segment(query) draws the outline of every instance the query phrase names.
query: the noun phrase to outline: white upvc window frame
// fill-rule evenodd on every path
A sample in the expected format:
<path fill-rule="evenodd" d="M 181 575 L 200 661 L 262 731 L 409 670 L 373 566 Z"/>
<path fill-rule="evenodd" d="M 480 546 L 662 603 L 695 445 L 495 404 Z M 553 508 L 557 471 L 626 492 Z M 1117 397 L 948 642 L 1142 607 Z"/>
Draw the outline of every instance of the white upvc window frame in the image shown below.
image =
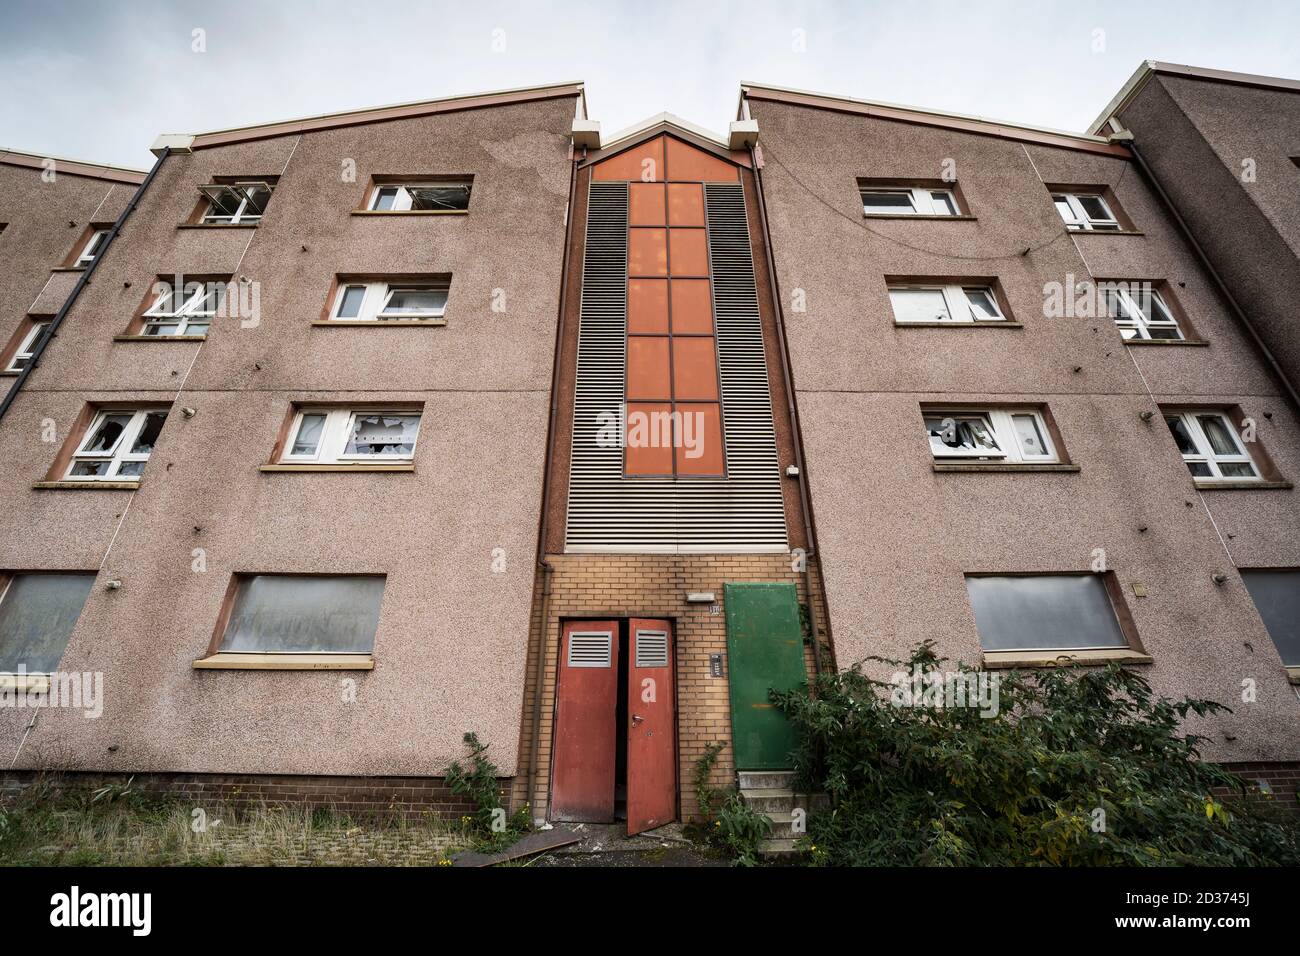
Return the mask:
<path fill-rule="evenodd" d="M 5 371 L 12 372 L 21 372 L 33 358 L 41 337 L 47 332 L 51 322 L 47 320 L 33 323 L 31 328 L 21 341 L 6 367 Z"/>
<path fill-rule="evenodd" d="M 1028 407 L 981 409 L 923 409 L 923 420 L 930 449 L 936 462 L 973 460 L 1012 464 L 1042 464 L 1059 463 L 1060 459 L 1043 414 L 1040 409 Z M 943 444 L 940 438 L 930 434 L 931 423 L 936 421 L 941 424 L 949 420 L 958 428 L 963 423 L 978 423 L 989 435 L 998 449 L 956 449 Z M 1044 449 L 1039 453 L 1034 453 L 1016 427 L 1018 418 L 1032 418 L 1035 434 Z"/>
<path fill-rule="evenodd" d="M 1179 447 L 1180 454 L 1196 482 L 1229 482 L 1262 481 L 1263 477 L 1259 465 L 1250 454 L 1247 446 L 1228 414 L 1221 409 L 1201 408 L 1200 409 L 1163 411 L 1163 416 L 1175 442 L 1175 448 L 1179 446 L 1170 420 L 1179 420 L 1187 436 L 1195 447 L 1195 452 L 1184 452 Z M 1237 452 L 1232 454 L 1215 452 L 1202 422 L 1202 418 L 1214 418 L 1220 421 L 1236 446 Z M 1246 465 L 1252 471 L 1251 475 L 1230 475 L 1224 473 L 1224 465 Z M 1197 466 L 1202 466 L 1210 474 L 1197 474 Z"/>
<path fill-rule="evenodd" d="M 139 481 L 140 473 L 122 474 L 124 467 L 138 465 L 141 473 L 153 450 L 138 452 L 132 450 L 150 415 L 162 415 L 164 427 L 168 412 L 167 408 L 153 408 L 127 409 L 102 409 L 97 411 L 74 452 L 62 480 L 69 481 Z M 87 450 L 97 436 L 100 429 L 111 417 L 128 417 L 129 419 L 111 446 L 98 452 Z M 88 463 L 108 463 L 103 474 L 74 474 L 78 466 Z"/>
<path fill-rule="evenodd" d="M 472 197 L 473 183 L 469 178 L 464 180 L 385 182 L 375 184 L 370 195 L 367 206 L 368 211 L 393 213 L 410 212 L 448 212 L 452 213 L 467 212 Z M 456 207 L 422 210 L 414 209 L 413 189 L 463 188 L 466 193 L 466 204 L 464 208 Z M 386 191 L 392 191 L 394 195 L 393 205 L 386 209 L 379 208 L 381 198 Z"/>
<path fill-rule="evenodd" d="M 963 215 L 955 193 L 952 189 L 931 187 L 901 187 L 859 186 L 859 193 L 864 215 L 875 216 L 932 216 L 953 217 Z M 886 212 L 868 209 L 866 199 L 867 195 L 887 195 L 906 196 L 911 205 L 911 211 Z"/>
<path fill-rule="evenodd" d="M 1185 336 L 1171 308 L 1160 292 L 1152 283 L 1137 281 L 1111 281 L 1100 283 L 1100 289 L 1105 307 L 1125 340 L 1135 340 L 1183 341 Z M 1140 296 L 1144 293 L 1149 293 L 1152 303 L 1151 310 L 1143 309 Z M 1173 331 L 1173 336 L 1157 334 L 1165 331 Z M 1158 318 L 1160 312 L 1168 318 Z M 1120 308 L 1128 315 L 1120 315 Z"/>
<path fill-rule="evenodd" d="M 1069 231 L 1094 231 L 1111 232 L 1122 231 L 1123 227 L 1105 197 L 1099 193 L 1089 193 L 1053 192 L 1051 196 L 1054 206 Z M 1107 213 L 1108 218 L 1091 216 L 1083 206 L 1082 199 L 1096 200 Z M 1061 208 L 1062 203 L 1068 208 L 1069 216 Z"/>
<path fill-rule="evenodd" d="M 208 207 L 200 220 L 202 224 L 215 225 L 259 224 L 275 191 L 275 184 L 262 180 L 248 180 L 229 183 L 212 183 L 200 187 L 200 191 L 208 201 Z M 255 192 L 266 191 L 266 198 L 259 208 L 253 197 Z M 232 193 L 233 202 L 222 203 L 215 196 L 227 192 Z M 233 207 L 233 212 L 227 211 Z"/>
<path fill-rule="evenodd" d="M 1006 316 L 1001 310 L 993 285 L 970 284 L 892 283 L 887 287 L 896 324 L 903 325 L 937 322 L 953 324 L 976 324 L 1006 322 Z M 901 293 L 916 292 L 939 292 L 943 296 L 946 314 L 932 319 L 901 319 L 892 298 L 895 292 Z M 977 293 L 986 297 L 996 314 L 992 316 L 976 315 L 977 311 L 971 302 L 971 293 Z"/>
<path fill-rule="evenodd" d="M 101 246 L 111 230 L 107 228 L 94 229 L 73 264 L 73 268 L 81 269 L 88 268 L 95 260 L 101 251 Z"/>
<path fill-rule="evenodd" d="M 423 416 L 422 409 L 396 408 L 378 406 L 332 407 L 303 406 L 296 411 L 278 462 L 285 464 L 310 464 L 341 465 L 375 463 L 397 463 L 412 462 L 417 448 Z M 354 433 L 357 418 L 373 415 L 386 415 L 416 418 L 415 432 L 409 453 L 369 454 L 347 453 L 347 447 Z M 294 449 L 305 418 L 323 416 L 325 422 L 312 452 L 295 453 Z"/>
<path fill-rule="evenodd" d="M 201 335 L 206 335 L 226 296 L 228 283 L 220 282 L 196 282 L 183 284 L 178 296 L 170 283 L 159 283 L 159 290 L 153 303 L 142 315 L 141 334 L 161 338 Z M 152 329 L 176 325 L 176 331 L 164 334 L 148 331 Z M 174 305 L 176 298 L 181 300 L 179 307 Z M 193 331 L 196 326 L 201 327 L 203 331 Z M 165 307 L 170 304 L 174 306 L 170 309 Z"/>
<path fill-rule="evenodd" d="M 443 280 L 423 282 L 348 282 L 339 284 L 330 313 L 330 321 L 354 322 L 429 321 L 445 319 L 450 282 Z M 428 311 L 396 312 L 387 311 L 395 293 L 409 291 L 431 291 L 441 293 L 443 297 L 441 307 Z M 349 289 L 363 288 L 363 298 L 356 316 L 341 316 L 341 311 Z"/>

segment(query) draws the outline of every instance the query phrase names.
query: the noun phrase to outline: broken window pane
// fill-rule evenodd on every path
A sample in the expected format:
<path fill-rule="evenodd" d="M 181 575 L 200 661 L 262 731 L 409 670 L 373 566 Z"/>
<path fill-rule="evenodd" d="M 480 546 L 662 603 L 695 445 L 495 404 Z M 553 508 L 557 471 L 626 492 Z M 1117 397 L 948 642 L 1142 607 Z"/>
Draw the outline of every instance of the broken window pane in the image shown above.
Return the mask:
<path fill-rule="evenodd" d="M 109 415 L 105 417 L 88 442 L 83 446 L 82 451 L 86 453 L 111 453 L 131 419 L 133 414 L 129 413 Z"/>
<path fill-rule="evenodd" d="M 148 412 L 139 434 L 133 444 L 130 453 L 147 455 L 151 453 L 154 445 L 160 433 L 167 416 L 166 411 Z"/>
<path fill-rule="evenodd" d="M 1098 575 L 1033 575 L 1029 576 L 969 576 L 966 583 L 983 650 L 1061 650 L 1127 647 L 1103 579 Z"/>
<path fill-rule="evenodd" d="M 249 653 L 335 653 L 368 654 L 372 652 L 385 579 L 377 576 L 254 575 L 240 580 L 229 622 L 219 648 L 220 652 Z"/>
<path fill-rule="evenodd" d="M 94 573 L 14 574 L 0 599 L 0 672 L 15 672 L 22 666 L 30 673 L 50 673 L 57 667 L 95 579 Z"/>
<path fill-rule="evenodd" d="M 468 208 L 470 193 L 470 186 L 466 184 L 447 184 L 445 185 L 415 186 L 407 187 L 411 198 L 411 210 L 464 210 Z"/>
<path fill-rule="evenodd" d="M 350 456 L 411 456 L 421 417 L 417 414 L 359 413 L 355 417 L 352 430 L 344 454 Z"/>

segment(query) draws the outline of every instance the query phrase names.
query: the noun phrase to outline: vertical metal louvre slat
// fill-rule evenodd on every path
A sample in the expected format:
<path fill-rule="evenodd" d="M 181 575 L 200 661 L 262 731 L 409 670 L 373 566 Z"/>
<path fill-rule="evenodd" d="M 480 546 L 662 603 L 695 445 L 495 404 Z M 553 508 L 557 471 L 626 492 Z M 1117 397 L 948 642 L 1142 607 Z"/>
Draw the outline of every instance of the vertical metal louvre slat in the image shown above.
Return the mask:
<path fill-rule="evenodd" d="M 788 546 L 781 483 L 749 232 L 742 186 L 738 183 L 704 184 L 722 396 L 727 477 L 719 479 L 623 479 L 623 449 L 597 445 L 601 412 L 616 412 L 625 395 L 628 184 L 593 182 L 589 188 L 587 229 L 584 255 L 566 540 L 568 551 L 689 552 L 732 551 L 782 551 Z"/>

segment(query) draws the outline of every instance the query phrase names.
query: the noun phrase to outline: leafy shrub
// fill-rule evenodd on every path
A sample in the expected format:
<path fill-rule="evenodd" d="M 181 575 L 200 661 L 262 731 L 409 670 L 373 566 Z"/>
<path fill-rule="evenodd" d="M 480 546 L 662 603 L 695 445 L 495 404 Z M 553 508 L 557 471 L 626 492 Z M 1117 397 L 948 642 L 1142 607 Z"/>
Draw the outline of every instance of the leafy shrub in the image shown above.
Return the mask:
<path fill-rule="evenodd" d="M 765 815 L 754 810 L 744 803 L 739 793 L 733 791 L 726 798 L 720 808 L 713 829 L 713 841 L 733 856 L 738 866 L 753 866 L 757 864 L 760 844 L 765 840 L 772 827 L 772 821 Z"/>
<path fill-rule="evenodd" d="M 1300 865 L 1297 822 L 1255 800 L 1218 801 L 1214 792 L 1245 792 L 1241 781 L 1219 766 L 1200 761 L 1196 736 L 1179 734 L 1187 715 L 1208 716 L 1228 708 L 1208 700 L 1156 698 L 1142 676 L 1113 664 L 1102 668 L 1065 667 L 999 674 L 997 714 L 985 717 L 974 707 L 943 706 L 943 701 L 895 707 L 893 684 L 865 677 L 860 668 L 819 676 L 814 696 L 798 690 L 771 695 L 796 729 L 795 764 L 800 780 L 831 795 L 832 809 L 809 815 L 807 843 L 816 847 L 812 861 L 834 865 Z M 973 673 L 961 664 L 944 668 L 927 641 L 906 662 L 872 658 L 904 671 Z"/>
<path fill-rule="evenodd" d="M 487 851 L 504 848 L 515 841 L 519 835 L 530 830 L 529 805 L 525 804 L 509 817 L 500 799 L 498 769 L 485 757 L 490 745 L 481 744 L 475 732 L 467 732 L 462 738 L 469 749 L 469 767 L 463 767 L 459 761 L 453 761 L 445 771 L 445 781 L 454 794 L 469 797 L 477 807 L 473 815 L 467 819 L 478 848 Z"/>

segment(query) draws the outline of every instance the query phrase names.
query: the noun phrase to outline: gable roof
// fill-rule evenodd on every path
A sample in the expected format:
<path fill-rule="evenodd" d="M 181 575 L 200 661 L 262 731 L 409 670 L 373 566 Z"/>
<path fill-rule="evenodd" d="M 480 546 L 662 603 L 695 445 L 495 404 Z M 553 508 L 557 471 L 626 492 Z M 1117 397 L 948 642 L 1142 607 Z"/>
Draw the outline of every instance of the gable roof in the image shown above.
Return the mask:
<path fill-rule="evenodd" d="M 147 175 L 145 171 L 131 168 L 113 166 L 0 148 L 0 164 L 10 165 L 44 170 L 46 160 L 53 160 L 57 173 L 134 185 L 139 185 Z"/>
<path fill-rule="evenodd" d="M 1212 81 L 1294 91 L 1300 91 L 1300 80 L 1280 78 L 1261 75 L 1240 73 L 1168 63 L 1147 59 L 1141 63 L 1134 73 L 1089 128 L 1090 133 L 1097 133 L 1138 94 L 1149 79 L 1156 74 L 1176 75 Z"/>
<path fill-rule="evenodd" d="M 955 113 L 747 82 L 742 82 L 737 116 L 748 118 L 747 100 L 765 100 L 897 121 L 944 128 L 982 135 L 1129 158 L 1129 151 L 1123 146 L 1109 141 L 1106 137 L 1093 134 L 1082 134 Z"/>
<path fill-rule="evenodd" d="M 588 154 L 580 165 L 584 167 L 603 160 L 663 134 L 668 134 L 727 161 L 746 167 L 750 166 L 749 157 L 742 151 L 732 151 L 729 147 L 727 140 L 715 133 L 670 113 L 664 112 L 648 118 L 614 135 L 609 142 L 602 141 L 601 148 Z"/>
<path fill-rule="evenodd" d="M 578 100 L 575 112 L 582 117 L 586 112 L 584 83 L 571 82 L 455 96 L 339 112 L 193 134 L 163 134 L 151 148 L 156 154 L 165 146 L 184 149 L 195 149 L 306 132 L 352 126 L 412 117 L 572 96 Z"/>

